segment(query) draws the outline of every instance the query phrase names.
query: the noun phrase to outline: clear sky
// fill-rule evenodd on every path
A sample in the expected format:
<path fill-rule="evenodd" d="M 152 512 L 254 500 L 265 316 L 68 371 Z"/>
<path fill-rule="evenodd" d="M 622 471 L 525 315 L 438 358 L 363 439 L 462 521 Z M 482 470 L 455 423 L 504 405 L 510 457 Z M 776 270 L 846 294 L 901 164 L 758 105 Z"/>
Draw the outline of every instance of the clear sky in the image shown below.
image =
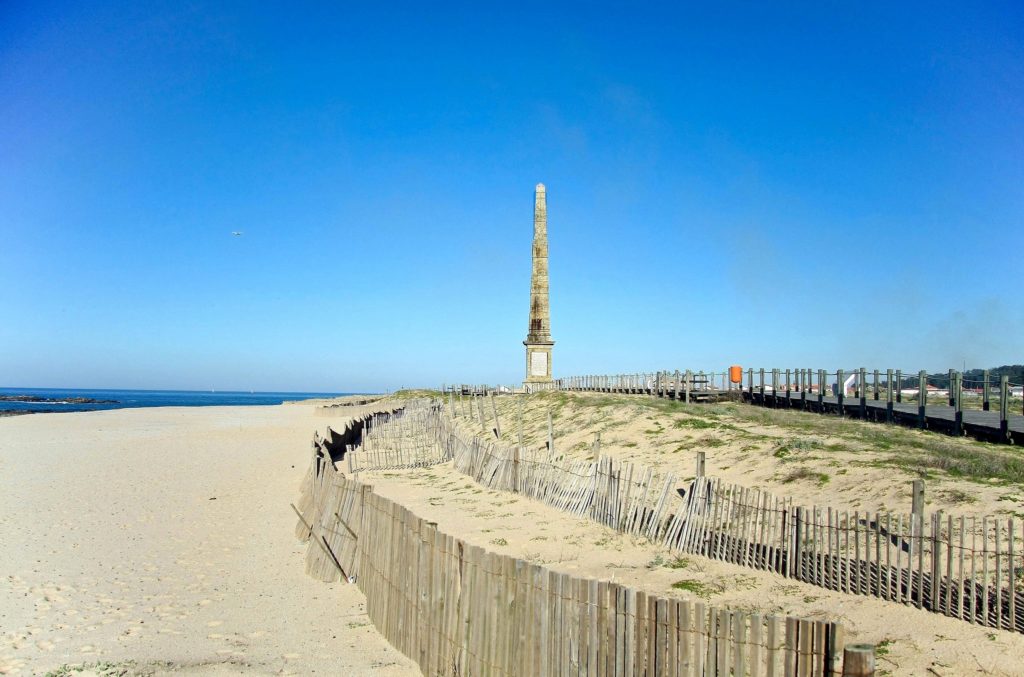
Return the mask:
<path fill-rule="evenodd" d="M 1020 294 L 1024 245 L 1024 4 L 790 3 L 745 3 L 708 11 L 706 4 L 504 3 L 514 10 L 483 9 L 487 3 L 58 3 L 0 2 L 0 386 L 366 391 L 447 382 L 514 382 L 524 378 L 534 184 L 548 188 L 553 361 L 556 376 L 678 368 L 771 367 L 940 369 L 1024 362 L 1024 306 Z"/>

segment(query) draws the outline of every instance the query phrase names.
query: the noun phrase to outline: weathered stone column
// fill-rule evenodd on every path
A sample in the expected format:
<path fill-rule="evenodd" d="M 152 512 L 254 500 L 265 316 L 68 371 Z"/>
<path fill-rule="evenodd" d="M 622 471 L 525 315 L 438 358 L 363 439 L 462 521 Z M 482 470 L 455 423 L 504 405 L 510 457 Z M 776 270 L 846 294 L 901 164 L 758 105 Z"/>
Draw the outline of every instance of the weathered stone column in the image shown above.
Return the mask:
<path fill-rule="evenodd" d="M 524 343 L 526 347 L 526 384 L 552 384 L 552 366 L 551 355 L 554 342 L 551 338 L 550 330 L 547 224 L 546 203 L 546 190 L 544 184 L 537 184 L 535 194 L 530 315 L 528 335 Z"/>

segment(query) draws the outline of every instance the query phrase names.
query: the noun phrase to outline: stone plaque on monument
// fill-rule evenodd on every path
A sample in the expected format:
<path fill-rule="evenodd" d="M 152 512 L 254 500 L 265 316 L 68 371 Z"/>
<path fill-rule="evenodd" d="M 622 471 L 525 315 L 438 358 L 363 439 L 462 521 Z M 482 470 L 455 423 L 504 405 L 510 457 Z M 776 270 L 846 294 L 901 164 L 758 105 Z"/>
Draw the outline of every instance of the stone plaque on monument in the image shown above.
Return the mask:
<path fill-rule="evenodd" d="M 538 351 L 531 354 L 531 369 L 530 367 L 531 376 L 543 377 L 547 376 L 547 353 Z"/>

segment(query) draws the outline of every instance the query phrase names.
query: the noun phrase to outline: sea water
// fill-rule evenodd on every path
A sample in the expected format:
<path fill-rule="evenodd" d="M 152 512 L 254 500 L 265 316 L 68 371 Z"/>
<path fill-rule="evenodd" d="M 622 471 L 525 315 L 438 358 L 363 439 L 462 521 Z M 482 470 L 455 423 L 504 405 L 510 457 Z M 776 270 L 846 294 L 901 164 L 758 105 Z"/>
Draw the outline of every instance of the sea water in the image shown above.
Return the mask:
<path fill-rule="evenodd" d="M 40 412 L 86 411 L 128 408 L 170 406 L 208 406 L 275 405 L 288 401 L 325 397 L 336 397 L 352 393 L 270 392 L 140 390 L 20 388 L 0 388 L 0 396 L 34 396 L 55 401 L 37 402 L 0 401 L 0 411 L 6 410 Z M 113 402 L 93 403 L 76 403 L 68 401 L 74 398 L 88 398 L 94 400 L 110 400 Z"/>

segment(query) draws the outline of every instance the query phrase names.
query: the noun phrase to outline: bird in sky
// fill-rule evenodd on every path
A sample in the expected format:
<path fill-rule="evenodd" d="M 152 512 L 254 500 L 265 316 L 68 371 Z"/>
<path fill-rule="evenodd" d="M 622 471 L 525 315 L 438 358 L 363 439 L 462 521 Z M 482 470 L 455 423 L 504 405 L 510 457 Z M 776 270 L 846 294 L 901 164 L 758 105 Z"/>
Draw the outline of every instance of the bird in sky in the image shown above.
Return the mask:
<path fill-rule="evenodd" d="M 238 236 L 242 236 L 244 232 L 240 231 L 232 231 L 232 235 L 237 237 Z"/>

